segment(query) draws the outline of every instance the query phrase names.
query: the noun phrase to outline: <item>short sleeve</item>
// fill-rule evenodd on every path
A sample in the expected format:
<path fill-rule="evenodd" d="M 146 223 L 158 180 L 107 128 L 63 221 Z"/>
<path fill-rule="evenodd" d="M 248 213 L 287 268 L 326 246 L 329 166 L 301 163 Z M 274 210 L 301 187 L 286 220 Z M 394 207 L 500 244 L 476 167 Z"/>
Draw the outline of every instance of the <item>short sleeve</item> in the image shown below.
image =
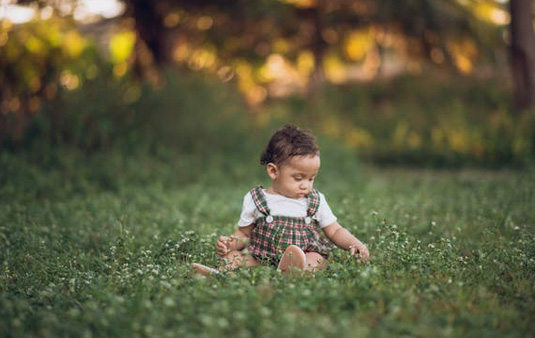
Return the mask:
<path fill-rule="evenodd" d="M 326 200 L 325 196 L 321 193 L 320 194 L 320 202 L 318 210 L 316 214 L 316 218 L 318 222 L 320 227 L 323 228 L 337 221 L 337 218 L 333 213 Z"/>
<path fill-rule="evenodd" d="M 256 218 L 259 218 L 259 213 L 256 207 L 250 192 L 249 192 L 244 196 L 242 209 L 241 213 L 240 218 L 237 225 L 240 227 L 248 226 L 255 222 Z"/>

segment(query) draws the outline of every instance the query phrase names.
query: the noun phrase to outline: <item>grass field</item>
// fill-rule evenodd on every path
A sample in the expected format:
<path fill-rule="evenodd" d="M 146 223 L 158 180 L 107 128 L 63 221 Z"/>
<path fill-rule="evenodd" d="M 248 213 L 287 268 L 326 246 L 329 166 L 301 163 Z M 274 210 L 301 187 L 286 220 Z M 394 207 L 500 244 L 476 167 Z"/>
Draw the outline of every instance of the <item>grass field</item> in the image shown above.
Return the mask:
<path fill-rule="evenodd" d="M 112 336 L 145 337 L 187 337 L 191 336 L 274 337 L 373 337 L 396 336 L 441 337 L 526 337 L 535 335 L 535 174 L 532 170 L 516 171 L 430 171 L 418 169 L 383 169 L 368 167 L 338 173 L 325 162 L 325 170 L 316 186 L 325 193 L 340 222 L 369 245 L 372 257 L 368 265 L 361 265 L 338 249 L 328 269 L 311 277 L 286 278 L 270 268 L 264 267 L 211 278 L 189 277 L 189 262 L 219 264 L 213 248 L 217 235 L 231 233 L 239 215 L 243 194 L 255 184 L 267 184 L 259 168 L 258 175 L 239 170 L 230 180 L 223 175 L 194 176 L 173 180 L 177 168 L 170 165 L 152 166 L 149 162 L 119 164 L 102 159 L 102 165 L 120 166 L 116 176 L 104 173 L 92 174 L 91 167 L 82 178 L 75 175 L 83 165 L 46 169 L 11 158 L 4 158 L 0 186 L 0 337 Z M 136 177 L 120 175 L 135 172 L 138 167 L 151 173 Z"/>

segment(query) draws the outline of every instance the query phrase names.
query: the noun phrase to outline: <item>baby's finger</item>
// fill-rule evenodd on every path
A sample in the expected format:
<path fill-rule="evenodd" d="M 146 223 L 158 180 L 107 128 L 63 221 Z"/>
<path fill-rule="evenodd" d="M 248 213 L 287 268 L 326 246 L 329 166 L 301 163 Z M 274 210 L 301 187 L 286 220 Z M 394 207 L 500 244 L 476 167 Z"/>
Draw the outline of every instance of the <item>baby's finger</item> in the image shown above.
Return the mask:
<path fill-rule="evenodd" d="M 224 236 L 220 236 L 217 241 L 216 244 L 217 245 L 226 245 L 227 240 L 228 242 L 228 237 Z"/>
<path fill-rule="evenodd" d="M 220 256 L 224 256 L 226 255 L 228 251 L 226 247 L 222 248 L 224 247 L 220 247 L 216 248 L 216 253 Z"/>
<path fill-rule="evenodd" d="M 360 260 L 363 262 L 365 262 L 369 260 L 369 254 L 368 250 L 362 250 L 360 253 Z"/>

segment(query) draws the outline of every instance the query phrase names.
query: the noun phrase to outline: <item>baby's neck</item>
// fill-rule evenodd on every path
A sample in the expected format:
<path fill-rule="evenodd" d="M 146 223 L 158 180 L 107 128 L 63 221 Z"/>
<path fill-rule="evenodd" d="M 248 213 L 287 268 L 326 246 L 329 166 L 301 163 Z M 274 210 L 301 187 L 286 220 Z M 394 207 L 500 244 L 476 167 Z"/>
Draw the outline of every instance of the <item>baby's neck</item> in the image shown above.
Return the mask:
<path fill-rule="evenodd" d="M 297 199 L 290 196 L 288 196 L 282 193 L 272 186 L 271 186 L 266 189 L 265 190 L 266 193 L 272 195 L 276 195 L 284 197 L 290 199 Z"/>
<path fill-rule="evenodd" d="M 273 186 L 271 186 L 266 189 L 266 191 L 267 193 L 275 195 L 283 195 L 277 191 Z"/>

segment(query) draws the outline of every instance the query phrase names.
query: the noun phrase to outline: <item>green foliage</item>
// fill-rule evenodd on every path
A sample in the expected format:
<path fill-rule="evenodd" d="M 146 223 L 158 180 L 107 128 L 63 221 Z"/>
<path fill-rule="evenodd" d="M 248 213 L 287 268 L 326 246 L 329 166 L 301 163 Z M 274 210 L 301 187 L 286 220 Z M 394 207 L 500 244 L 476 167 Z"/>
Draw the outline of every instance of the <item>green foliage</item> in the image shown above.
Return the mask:
<path fill-rule="evenodd" d="M 0 144 L 12 142 L 19 142 L 23 139 L 27 125 L 37 113 L 44 101 L 56 97 L 58 91 L 64 88 L 74 89 L 83 85 L 86 80 L 91 80 L 108 69 L 105 65 L 102 57 L 96 49 L 94 44 L 81 35 L 71 20 L 59 18 L 45 20 L 37 20 L 19 25 L 13 25 L 5 19 L 0 22 L 1 47 L 0 54 L 0 85 L 2 89 L 0 93 Z"/>
<path fill-rule="evenodd" d="M 208 79 L 179 73 L 168 73 L 165 85 L 158 89 L 146 83 L 139 83 L 128 78 L 114 80 L 107 76 L 102 76 L 87 82 L 83 88 L 73 91 L 62 91 L 56 99 L 48 102 L 33 120 L 26 133 L 22 147 L 61 146 L 75 147 L 87 153 L 102 151 L 118 148 L 133 153 L 138 152 L 138 148 L 168 147 L 188 153 L 198 151 L 208 146 L 220 146 L 222 142 L 217 142 L 216 138 L 224 136 L 225 132 L 215 133 L 222 128 L 231 128 L 230 133 L 235 132 L 239 126 L 233 127 L 238 121 L 237 116 L 245 110 L 236 93 L 223 86 L 217 86 Z"/>
<path fill-rule="evenodd" d="M 177 187 L 195 182 L 217 184 L 222 181 L 248 182 L 247 187 L 265 182 L 264 170 L 259 164 L 259 156 L 273 130 L 281 126 L 281 121 L 265 127 L 258 123 L 256 117 L 245 113 L 245 108 L 236 92 L 207 78 L 179 73 L 168 73 L 165 86 L 159 89 L 127 80 L 110 81 L 100 77 L 87 83 L 81 90 L 60 92 L 57 100 L 48 102 L 30 124 L 22 143 L 5 143 L 4 151 L 0 154 L 0 184 L 6 192 L 19 194 L 24 199 L 64 198 L 72 194 L 90 194 L 101 190 L 116 192 L 134 183 L 141 187 L 151 184 L 169 187 Z M 344 146 L 322 138 L 323 160 L 323 173 L 352 176 L 358 168 L 356 156 Z M 53 189 L 59 178 L 64 189 Z"/>
<path fill-rule="evenodd" d="M 429 78 L 404 77 L 390 81 L 351 86 L 327 87 L 313 99 L 292 98 L 271 106 L 272 115 L 290 118 L 308 125 L 332 138 L 341 140 L 357 151 L 362 159 L 380 164 L 395 164 L 440 167 L 523 167 L 533 162 L 535 155 L 535 110 L 516 115 L 507 102 L 511 102 L 509 91 L 498 80 L 484 82 L 462 78 L 441 77 L 436 81 Z"/>
<path fill-rule="evenodd" d="M 160 89 L 144 83 L 133 81 L 127 77 L 115 81 L 105 73 L 92 80 L 86 80 L 83 88 L 71 91 L 60 91 L 57 98 L 46 103 L 29 124 L 21 141 L 5 138 L 3 142 L 4 149 L 24 153 L 40 161 L 60 161 L 56 147 L 79 149 L 86 155 L 109 151 L 130 155 L 154 156 L 164 161 L 179 157 L 192 158 L 200 165 L 208 165 L 208 161 L 231 171 L 244 171 L 235 167 L 234 161 L 241 162 L 245 153 L 249 162 L 254 162 L 273 129 L 290 122 L 312 129 L 320 137 L 322 145 L 329 145 L 332 140 L 342 141 L 362 159 L 381 164 L 396 164 L 439 167 L 522 167 L 532 164 L 535 153 L 535 111 L 514 115 L 506 102 L 510 102 L 510 93 L 498 83 L 483 83 L 474 80 L 445 78 L 438 82 L 425 78 L 401 78 L 386 82 L 340 87 L 326 86 L 312 99 L 293 97 L 272 102 L 251 115 L 231 84 L 222 84 L 212 78 L 175 71 L 166 73 L 165 83 Z M 342 158 L 355 157 L 345 149 Z M 344 160 L 337 160 L 337 166 L 343 166 Z"/>

